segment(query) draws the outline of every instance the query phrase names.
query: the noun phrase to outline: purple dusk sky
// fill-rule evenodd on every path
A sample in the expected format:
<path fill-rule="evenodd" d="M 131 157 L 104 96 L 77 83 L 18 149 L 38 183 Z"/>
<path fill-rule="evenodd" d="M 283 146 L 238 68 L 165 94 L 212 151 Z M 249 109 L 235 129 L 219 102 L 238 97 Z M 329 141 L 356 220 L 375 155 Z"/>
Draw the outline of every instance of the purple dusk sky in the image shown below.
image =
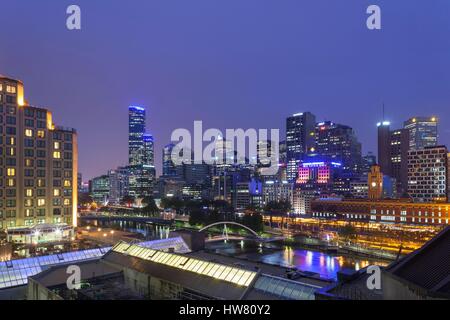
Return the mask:
<path fill-rule="evenodd" d="M 349 0 L 343 1 L 327 0 L 215 0 L 143 0 L 123 1 L 101 0 L 22 0 L 2 2 L 0 58 L 0 73 L 24 80 L 27 99 L 31 104 L 51 108 L 56 124 L 76 128 L 79 133 L 79 162 L 84 181 L 127 162 L 127 105 L 142 105 L 148 109 L 147 128 L 155 136 L 156 165 L 160 173 L 162 147 L 169 142 L 171 132 L 177 128 L 192 128 L 194 120 L 204 120 L 204 128 L 279 128 L 284 133 L 286 116 L 296 112 L 311 111 L 317 115 L 318 120 L 331 120 L 352 126 L 356 131 L 365 151 L 376 151 L 376 123 L 380 120 L 382 101 L 386 104 L 386 118 L 397 128 L 410 116 L 434 115 L 439 117 L 440 143 L 450 145 L 450 0 Z M 69 4 L 78 4 L 82 10 L 82 31 L 68 31 L 65 26 L 66 9 Z M 366 8 L 371 4 L 378 4 L 382 10 L 382 31 L 369 31 L 366 27 Z"/>

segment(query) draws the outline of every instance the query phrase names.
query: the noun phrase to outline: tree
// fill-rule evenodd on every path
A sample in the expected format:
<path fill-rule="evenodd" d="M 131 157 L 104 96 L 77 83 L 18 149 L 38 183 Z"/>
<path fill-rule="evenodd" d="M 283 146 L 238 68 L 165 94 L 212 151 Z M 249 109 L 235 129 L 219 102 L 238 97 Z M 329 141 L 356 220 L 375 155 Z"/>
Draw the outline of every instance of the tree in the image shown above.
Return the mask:
<path fill-rule="evenodd" d="M 161 207 L 163 207 L 165 209 L 172 209 L 178 212 L 185 206 L 184 201 L 178 198 L 162 198 L 161 201 Z"/>
<path fill-rule="evenodd" d="M 247 214 L 243 216 L 242 220 L 242 224 L 257 232 L 262 232 L 264 229 L 263 216 L 259 213 L 255 213 L 251 214 Z"/>
<path fill-rule="evenodd" d="M 80 193 L 78 199 L 80 205 L 82 206 L 86 206 L 90 205 L 94 202 L 92 197 L 87 193 Z"/>
<path fill-rule="evenodd" d="M 160 211 L 153 198 L 154 197 L 149 197 L 145 197 L 142 201 L 142 204 L 145 205 L 145 206 L 142 211 L 145 215 L 149 216 L 150 215 L 154 215 L 158 213 Z"/>
<path fill-rule="evenodd" d="M 357 234 L 355 227 L 349 223 L 347 224 L 339 230 L 339 236 L 343 238 L 346 241 L 350 241 L 350 240 L 355 238 Z"/>
<path fill-rule="evenodd" d="M 269 214 L 270 218 L 270 226 L 272 226 L 272 222 L 273 216 L 274 214 L 282 217 L 282 227 L 284 223 L 284 219 L 285 215 L 291 211 L 291 205 L 290 201 L 286 200 L 281 200 L 279 201 L 271 201 L 265 206 L 264 211 Z"/>
<path fill-rule="evenodd" d="M 192 225 L 197 225 L 204 224 L 205 222 L 205 215 L 203 211 L 199 208 L 196 208 L 190 212 L 189 219 L 189 224 Z"/>

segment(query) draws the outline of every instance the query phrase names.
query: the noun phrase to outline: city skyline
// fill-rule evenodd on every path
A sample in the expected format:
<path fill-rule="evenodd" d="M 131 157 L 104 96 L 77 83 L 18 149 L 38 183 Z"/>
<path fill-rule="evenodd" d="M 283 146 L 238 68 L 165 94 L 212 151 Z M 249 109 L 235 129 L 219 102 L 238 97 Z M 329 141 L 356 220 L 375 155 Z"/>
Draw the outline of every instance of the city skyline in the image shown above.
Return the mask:
<path fill-rule="evenodd" d="M 316 312 L 319 301 L 412 300 L 450 300 L 450 41 L 450 1 L 377 1 L 289 0 L 281 1 L 137 0 L 130 4 L 112 0 L 42 1 L 7 1 L 1 5 L 3 29 L 0 63 L 0 301 L 147 301 L 163 300 L 162 313 L 196 317 L 271 316 L 284 308 L 271 308 L 275 301 L 316 301 L 312 306 Z"/>
<path fill-rule="evenodd" d="M 25 14 L 27 22 L 11 31 L 0 54 L 0 61 L 5 61 L 1 71 L 4 75 L 23 80 L 27 88 L 26 95 L 31 104 L 50 108 L 63 125 L 77 128 L 80 136 L 80 168 L 85 180 L 102 174 L 107 170 L 127 163 L 127 106 L 140 104 L 148 109 L 147 126 L 155 137 L 155 163 L 161 174 L 162 148 L 170 142 L 170 133 L 177 128 L 191 128 L 194 120 L 204 120 L 206 127 L 229 128 L 280 128 L 284 138 L 286 117 L 297 112 L 310 111 L 316 115 L 318 121 L 329 121 L 352 126 L 363 146 L 363 153 L 376 152 L 376 123 L 382 120 L 382 103 L 386 106 L 386 118 L 395 129 L 412 116 L 436 116 L 439 120 L 440 144 L 450 145 L 450 120 L 446 114 L 450 93 L 447 88 L 450 66 L 445 58 L 450 52 L 450 46 L 445 39 L 450 26 L 444 13 L 450 4 L 441 1 L 427 7 L 412 3 L 406 7 L 380 0 L 387 26 L 380 34 L 368 32 L 364 22 L 365 5 L 356 1 L 348 5 L 323 3 L 309 4 L 288 3 L 281 9 L 275 2 L 254 8 L 252 2 L 220 6 L 220 11 L 210 10 L 208 15 L 199 14 L 199 9 L 210 6 L 205 2 L 171 5 L 140 2 L 139 8 L 111 6 L 108 18 L 101 15 L 102 5 L 78 1 L 86 14 L 83 31 L 73 34 L 60 26 L 60 20 L 64 20 L 64 4 L 60 8 L 49 0 L 39 3 L 6 3 L 4 9 L 10 13 L 4 21 L 10 25 Z M 119 27 L 111 22 L 123 15 L 136 15 L 139 22 L 126 21 Z M 432 51 L 436 59 L 425 61 L 422 57 Z M 22 54 L 30 47 L 34 48 L 32 56 Z M 133 33 L 136 37 L 126 38 L 126 33 Z M 252 23 L 248 19 L 249 9 L 252 13 Z M 152 19 L 144 19 L 149 11 Z M 232 16 L 235 25 L 228 24 Z"/>

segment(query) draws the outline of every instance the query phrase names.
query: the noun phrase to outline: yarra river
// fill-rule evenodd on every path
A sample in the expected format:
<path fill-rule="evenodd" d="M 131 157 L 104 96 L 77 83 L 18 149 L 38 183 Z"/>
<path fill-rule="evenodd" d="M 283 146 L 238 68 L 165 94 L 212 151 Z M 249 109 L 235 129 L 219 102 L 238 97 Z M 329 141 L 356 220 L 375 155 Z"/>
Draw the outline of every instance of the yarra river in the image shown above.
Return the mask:
<path fill-rule="evenodd" d="M 289 246 L 277 243 L 269 243 L 261 245 L 253 241 L 218 241 L 206 243 L 206 249 L 212 252 L 219 254 L 233 256 L 237 258 L 246 259 L 287 267 L 295 267 L 299 270 L 317 273 L 326 278 L 336 278 L 336 273 L 342 269 L 347 269 L 358 270 L 372 264 L 381 265 L 387 265 L 385 261 L 373 259 L 358 258 L 353 256 L 329 254 L 324 252 L 316 251 L 294 246 Z M 141 238 L 147 240 L 166 238 L 169 233 L 169 228 L 150 224 L 120 221 L 89 221 L 89 223 L 100 227 L 109 228 L 140 234 Z M 85 220 L 83 224 L 88 223 Z"/>

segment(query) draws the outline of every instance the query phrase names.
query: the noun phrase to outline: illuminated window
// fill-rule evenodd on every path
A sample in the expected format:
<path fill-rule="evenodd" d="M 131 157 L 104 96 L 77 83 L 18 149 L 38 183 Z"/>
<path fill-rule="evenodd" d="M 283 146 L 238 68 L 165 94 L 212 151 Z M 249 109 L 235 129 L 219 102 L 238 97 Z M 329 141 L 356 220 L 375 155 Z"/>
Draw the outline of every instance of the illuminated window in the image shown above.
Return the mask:
<path fill-rule="evenodd" d="M 10 187 L 14 187 L 15 185 L 15 179 L 7 179 L 7 186 Z"/>
<path fill-rule="evenodd" d="M 60 193 L 60 189 L 54 189 L 53 191 L 53 195 L 56 196 L 60 196 L 61 192 Z"/>
<path fill-rule="evenodd" d="M 54 151 L 53 154 L 53 158 L 58 159 L 62 158 L 61 157 L 61 153 L 58 151 Z"/>
<path fill-rule="evenodd" d="M 54 148 L 55 150 L 59 150 L 60 148 L 60 142 L 55 141 L 54 144 Z"/>
<path fill-rule="evenodd" d="M 15 168 L 8 168 L 7 171 L 7 176 L 13 177 L 14 175 L 15 177 Z"/>
<path fill-rule="evenodd" d="M 38 206 L 40 207 L 45 206 L 45 199 L 38 199 Z"/>
<path fill-rule="evenodd" d="M 34 136 L 33 135 L 33 130 L 29 129 L 26 129 L 25 132 L 25 136 L 30 137 Z"/>
<path fill-rule="evenodd" d="M 26 208 L 27 207 L 32 207 L 33 205 L 33 200 L 31 199 L 26 199 L 24 204 Z"/>
<path fill-rule="evenodd" d="M 12 86 L 7 85 L 9 86 L 6 87 L 6 91 L 9 93 L 11 93 L 15 94 L 16 92 L 16 87 Z"/>
<path fill-rule="evenodd" d="M 135 245 L 131 246 L 125 243 L 120 243 L 113 248 L 114 251 L 123 253 L 143 259 L 170 266 L 203 275 L 229 282 L 243 286 L 249 286 L 257 274 L 254 272 L 205 261 L 184 257 L 174 254 L 166 253 L 147 248 L 140 247 Z"/>
<path fill-rule="evenodd" d="M 37 186 L 40 187 L 44 187 L 45 185 L 45 181 L 42 179 L 38 179 L 37 182 Z"/>
<path fill-rule="evenodd" d="M 7 144 L 14 146 L 15 144 L 15 138 L 14 137 L 10 137 L 9 139 L 9 143 Z"/>
<path fill-rule="evenodd" d="M 33 166 L 33 160 L 31 159 L 26 159 L 25 162 L 25 166 L 29 167 Z"/>
<path fill-rule="evenodd" d="M 8 153 L 7 151 L 8 155 L 13 156 L 15 156 L 15 149 L 13 148 L 8 148 Z"/>
<path fill-rule="evenodd" d="M 64 204 L 65 206 L 69 206 L 70 204 L 70 199 L 64 199 Z"/>
<path fill-rule="evenodd" d="M 40 138 L 44 138 L 45 136 L 45 131 L 43 130 L 38 130 L 37 133 L 37 137 Z"/>
<path fill-rule="evenodd" d="M 33 195 L 33 190 L 31 189 L 26 189 L 26 196 L 28 197 L 32 197 Z"/>
<path fill-rule="evenodd" d="M 71 184 L 70 180 L 64 180 L 64 187 L 70 187 L 71 185 Z"/>

